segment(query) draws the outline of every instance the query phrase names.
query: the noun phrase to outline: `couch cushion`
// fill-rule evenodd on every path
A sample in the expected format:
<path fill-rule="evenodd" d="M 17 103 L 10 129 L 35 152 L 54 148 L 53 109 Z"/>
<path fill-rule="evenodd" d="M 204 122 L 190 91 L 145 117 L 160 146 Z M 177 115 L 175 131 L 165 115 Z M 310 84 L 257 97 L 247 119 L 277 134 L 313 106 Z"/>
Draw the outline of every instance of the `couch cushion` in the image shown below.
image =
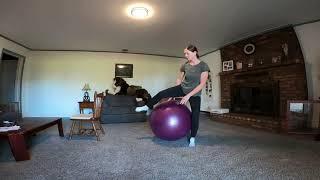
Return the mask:
<path fill-rule="evenodd" d="M 108 107 L 104 107 L 102 113 L 103 114 L 117 114 L 132 113 L 136 113 L 135 110 L 135 106 L 106 106 Z"/>
<path fill-rule="evenodd" d="M 136 100 L 135 96 L 119 95 L 109 95 L 109 94 L 105 97 L 104 102 L 104 104 L 107 104 L 107 106 L 136 106 Z"/>

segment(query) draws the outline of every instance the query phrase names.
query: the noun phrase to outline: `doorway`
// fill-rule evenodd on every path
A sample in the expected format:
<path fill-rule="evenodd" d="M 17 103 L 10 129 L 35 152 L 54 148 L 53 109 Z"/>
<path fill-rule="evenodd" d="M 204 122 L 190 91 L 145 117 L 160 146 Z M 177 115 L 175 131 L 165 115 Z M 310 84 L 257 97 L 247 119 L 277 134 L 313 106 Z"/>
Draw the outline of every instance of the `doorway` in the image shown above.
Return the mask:
<path fill-rule="evenodd" d="M 6 49 L 3 49 L 1 54 L 0 63 L 0 104 L 6 106 L 12 110 L 21 114 L 22 110 L 21 105 L 22 81 L 23 70 L 25 59 L 25 57 L 13 52 Z"/>

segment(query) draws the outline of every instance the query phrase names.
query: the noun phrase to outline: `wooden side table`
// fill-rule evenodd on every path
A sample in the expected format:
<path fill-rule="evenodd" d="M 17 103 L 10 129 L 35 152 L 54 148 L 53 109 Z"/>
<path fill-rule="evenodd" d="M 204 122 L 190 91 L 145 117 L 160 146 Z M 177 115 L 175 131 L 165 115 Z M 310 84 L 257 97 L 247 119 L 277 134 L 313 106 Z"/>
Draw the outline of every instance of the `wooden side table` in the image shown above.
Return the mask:
<path fill-rule="evenodd" d="M 80 114 L 83 114 L 84 113 L 84 109 L 92 109 L 93 112 L 94 106 L 94 102 L 78 102 L 79 104 L 79 108 Z"/>

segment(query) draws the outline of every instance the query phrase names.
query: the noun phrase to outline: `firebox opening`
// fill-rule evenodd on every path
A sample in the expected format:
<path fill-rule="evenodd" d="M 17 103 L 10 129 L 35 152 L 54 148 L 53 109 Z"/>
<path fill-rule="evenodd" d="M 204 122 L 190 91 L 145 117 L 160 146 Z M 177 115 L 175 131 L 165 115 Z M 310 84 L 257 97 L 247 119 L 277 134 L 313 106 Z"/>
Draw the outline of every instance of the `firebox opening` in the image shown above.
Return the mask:
<path fill-rule="evenodd" d="M 240 84 L 236 84 L 232 85 L 231 112 L 238 113 L 254 114 L 259 115 L 273 116 L 277 116 L 279 112 L 279 95 L 278 97 L 279 90 L 278 83 L 272 83 L 268 84 L 258 84 L 252 85 Z"/>

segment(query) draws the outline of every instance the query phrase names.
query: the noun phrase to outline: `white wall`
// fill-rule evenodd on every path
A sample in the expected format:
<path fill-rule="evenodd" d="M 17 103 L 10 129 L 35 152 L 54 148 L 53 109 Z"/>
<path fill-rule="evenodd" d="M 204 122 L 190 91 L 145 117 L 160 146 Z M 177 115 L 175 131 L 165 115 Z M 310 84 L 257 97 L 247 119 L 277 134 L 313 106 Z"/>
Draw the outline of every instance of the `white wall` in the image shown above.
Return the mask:
<path fill-rule="evenodd" d="M 175 85 L 175 81 L 179 70 L 181 59 L 156 56 L 127 54 L 115 53 L 101 53 L 79 52 L 36 52 L 34 51 L 29 54 L 28 60 L 26 61 L 23 81 L 23 116 L 57 116 L 68 117 L 78 112 L 78 101 L 82 101 L 83 95 L 82 88 L 85 83 L 89 83 L 91 89 L 90 96 L 92 99 L 94 90 L 101 92 L 107 89 L 112 90 L 112 80 L 114 76 L 114 67 L 116 63 L 126 63 L 133 64 L 133 78 L 126 78 L 127 84 L 139 85 L 148 90 L 151 95 L 155 95 L 159 90 Z"/>
<path fill-rule="evenodd" d="M 307 24 L 295 27 L 295 30 L 301 45 L 302 52 L 303 52 L 306 65 L 306 69 L 308 85 L 308 91 L 309 99 L 318 99 L 319 96 L 320 98 L 320 22 L 316 22 L 316 23 Z"/>
<path fill-rule="evenodd" d="M 305 24 L 300 26 L 296 26 L 295 29 L 297 35 L 300 42 L 301 48 L 304 56 L 305 62 L 307 79 L 308 87 L 308 93 L 309 99 L 318 99 L 320 96 L 320 23 L 319 21 L 315 23 Z M 314 126 L 318 126 L 317 125 L 319 121 L 319 108 L 318 106 L 314 108 L 314 113 L 313 118 Z"/>
<path fill-rule="evenodd" d="M 211 71 L 212 83 L 212 87 L 213 87 L 212 91 L 212 95 L 210 98 L 206 93 L 205 87 L 204 90 L 203 88 L 202 94 L 201 111 L 209 111 L 212 109 L 216 108 L 220 108 L 221 95 L 220 90 L 220 78 L 219 74 L 221 71 L 221 61 L 220 50 L 213 52 L 202 57 L 201 56 L 201 60 L 207 63 Z"/>

